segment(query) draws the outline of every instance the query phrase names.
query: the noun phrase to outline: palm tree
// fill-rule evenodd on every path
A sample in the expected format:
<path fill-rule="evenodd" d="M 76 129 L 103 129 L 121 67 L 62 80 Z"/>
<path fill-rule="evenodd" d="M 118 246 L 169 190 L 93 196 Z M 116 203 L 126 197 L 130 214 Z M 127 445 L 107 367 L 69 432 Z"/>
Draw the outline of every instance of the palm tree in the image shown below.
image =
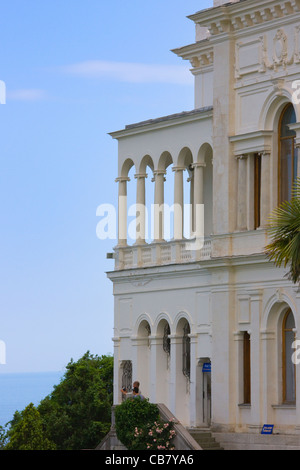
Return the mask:
<path fill-rule="evenodd" d="M 294 185 L 291 200 L 284 202 L 271 213 L 269 220 L 268 232 L 271 238 L 271 242 L 266 247 L 266 253 L 269 259 L 274 262 L 277 267 L 289 265 L 289 271 L 286 276 L 295 283 L 300 282 L 300 178 L 297 178 Z"/>

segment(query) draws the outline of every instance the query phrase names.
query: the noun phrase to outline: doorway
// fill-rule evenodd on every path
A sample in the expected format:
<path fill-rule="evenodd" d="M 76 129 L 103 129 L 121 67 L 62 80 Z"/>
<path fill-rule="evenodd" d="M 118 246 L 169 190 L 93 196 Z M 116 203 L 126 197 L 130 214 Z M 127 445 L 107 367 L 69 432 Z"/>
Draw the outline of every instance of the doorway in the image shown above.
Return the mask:
<path fill-rule="evenodd" d="M 202 379 L 203 386 L 203 424 L 207 426 L 210 426 L 211 422 L 211 362 L 204 362 L 202 368 L 203 381 Z"/>

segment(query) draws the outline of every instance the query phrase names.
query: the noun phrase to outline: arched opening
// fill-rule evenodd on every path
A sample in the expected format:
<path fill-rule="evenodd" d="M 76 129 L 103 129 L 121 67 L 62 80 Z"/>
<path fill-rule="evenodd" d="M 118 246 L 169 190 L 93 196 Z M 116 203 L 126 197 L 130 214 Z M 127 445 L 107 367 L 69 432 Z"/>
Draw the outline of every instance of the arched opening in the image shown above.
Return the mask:
<path fill-rule="evenodd" d="M 298 155 L 298 150 L 295 146 L 295 140 L 296 134 L 294 130 L 290 129 L 289 125 L 296 123 L 296 114 L 293 105 L 289 103 L 284 108 L 280 117 L 279 122 L 278 134 L 279 138 L 278 147 L 279 151 L 278 162 L 278 187 L 279 203 L 290 200 L 292 195 L 292 190 L 295 180 L 297 177 Z"/>
<path fill-rule="evenodd" d="M 175 167 L 174 182 L 174 204 L 177 203 L 180 207 L 179 208 L 178 224 L 180 217 L 182 225 L 180 229 L 176 232 L 174 227 L 174 235 L 175 237 L 177 232 L 177 238 L 183 238 L 190 239 L 192 234 L 192 218 L 194 191 L 193 164 L 193 156 L 191 151 L 187 146 L 181 149 L 178 157 L 177 166 Z"/>
<path fill-rule="evenodd" d="M 136 343 L 137 349 L 136 353 L 137 355 L 137 380 L 140 382 L 143 395 L 149 397 L 150 391 L 150 342 L 151 328 L 149 322 L 146 320 L 142 320 L 139 325 L 137 333 Z"/>
<path fill-rule="evenodd" d="M 296 367 L 292 360 L 293 348 L 293 344 L 295 340 L 295 323 L 294 316 L 291 310 L 292 309 L 288 309 L 284 316 L 282 324 L 282 383 L 283 387 L 282 394 L 282 398 L 283 403 L 291 404 L 295 403 L 296 399 Z"/>
<path fill-rule="evenodd" d="M 175 343 L 174 344 L 174 351 L 176 363 L 176 410 L 175 414 L 182 423 L 188 423 L 190 418 L 189 413 L 190 387 L 191 363 L 191 343 L 190 338 L 191 328 L 188 320 L 183 316 L 177 323 Z"/>
<path fill-rule="evenodd" d="M 153 220 L 154 232 L 153 240 L 154 239 L 158 241 L 164 240 L 169 241 L 172 237 L 174 222 L 172 211 L 170 210 L 173 204 L 174 190 L 174 178 L 172 173 L 173 159 L 171 155 L 168 151 L 164 151 L 160 157 L 157 170 L 155 172 L 155 208 Z"/>
<path fill-rule="evenodd" d="M 171 349 L 170 344 L 170 336 L 171 332 L 169 323 L 166 319 L 162 319 L 158 324 L 155 344 L 156 350 L 156 398 L 159 403 L 165 403 L 168 407 L 169 401 L 170 370 Z"/>
<path fill-rule="evenodd" d="M 137 237 L 141 243 L 148 242 L 146 243 L 151 243 L 152 239 L 151 228 L 151 221 L 152 207 L 154 203 L 154 165 L 151 156 L 145 155 L 142 159 L 139 168 L 138 174 L 135 176 L 137 180 Z"/>

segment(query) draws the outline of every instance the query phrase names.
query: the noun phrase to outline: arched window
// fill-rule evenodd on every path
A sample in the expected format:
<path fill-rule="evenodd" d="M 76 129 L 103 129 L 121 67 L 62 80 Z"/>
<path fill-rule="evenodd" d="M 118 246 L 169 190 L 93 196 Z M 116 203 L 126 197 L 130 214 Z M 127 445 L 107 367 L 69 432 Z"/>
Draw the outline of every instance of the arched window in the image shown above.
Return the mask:
<path fill-rule="evenodd" d="M 283 382 L 283 403 L 295 403 L 296 397 L 295 365 L 292 360 L 292 356 L 293 352 L 292 345 L 295 340 L 295 323 L 293 314 L 290 308 L 286 313 L 283 320 L 282 331 L 282 360 Z"/>
<path fill-rule="evenodd" d="M 281 116 L 279 124 L 279 203 L 290 200 L 292 193 L 292 188 L 297 175 L 298 150 L 295 147 L 295 139 L 296 133 L 288 127 L 291 124 L 296 123 L 296 116 L 294 108 L 292 104 L 288 104 L 284 109 Z"/>

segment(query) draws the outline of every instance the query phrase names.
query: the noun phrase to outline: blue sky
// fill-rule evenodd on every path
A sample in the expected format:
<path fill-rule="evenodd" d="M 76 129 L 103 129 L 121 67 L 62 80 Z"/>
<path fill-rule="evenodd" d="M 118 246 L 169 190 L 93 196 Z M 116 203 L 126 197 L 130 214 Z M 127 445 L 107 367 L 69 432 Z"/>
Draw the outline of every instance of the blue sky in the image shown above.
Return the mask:
<path fill-rule="evenodd" d="M 6 364 L 0 364 L 0 373 L 62 370 L 71 358 L 77 359 L 88 350 L 99 355 L 113 352 L 113 304 L 112 285 L 105 273 L 113 268 L 113 262 L 106 259 L 106 253 L 112 251 L 115 241 L 100 241 L 96 235 L 96 209 L 102 203 L 117 203 L 117 143 L 107 134 L 131 123 L 192 109 L 194 104 L 193 84 L 188 70 L 190 64 L 175 56 L 170 50 L 194 42 L 194 24 L 185 16 L 213 5 L 211 0 L 170 0 L 145 2 L 113 0 L 109 2 L 102 0 L 2 0 L 0 19 L 0 79 L 6 83 L 6 105 L 0 105 L 1 151 L 0 189 L 2 202 L 0 240 L 0 340 L 6 344 Z"/>

